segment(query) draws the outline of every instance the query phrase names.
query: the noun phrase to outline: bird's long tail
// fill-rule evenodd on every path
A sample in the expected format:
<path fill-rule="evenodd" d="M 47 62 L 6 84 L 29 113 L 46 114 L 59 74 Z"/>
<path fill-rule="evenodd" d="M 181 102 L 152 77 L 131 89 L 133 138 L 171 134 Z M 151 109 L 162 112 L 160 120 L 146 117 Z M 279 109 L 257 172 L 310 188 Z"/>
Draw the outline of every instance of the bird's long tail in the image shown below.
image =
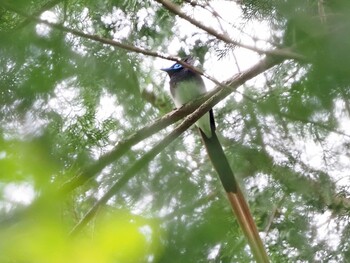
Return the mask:
<path fill-rule="evenodd" d="M 248 241 L 250 247 L 256 261 L 260 263 L 265 263 L 269 262 L 267 254 L 259 234 L 254 220 L 252 216 L 248 205 L 241 191 L 226 157 L 221 145 L 215 132 L 215 126 L 212 112 L 210 112 L 210 116 L 212 123 L 212 136 L 209 138 L 199 129 L 204 143 L 210 159 L 215 169 L 226 192 L 232 208 L 235 214 L 241 228 Z"/>

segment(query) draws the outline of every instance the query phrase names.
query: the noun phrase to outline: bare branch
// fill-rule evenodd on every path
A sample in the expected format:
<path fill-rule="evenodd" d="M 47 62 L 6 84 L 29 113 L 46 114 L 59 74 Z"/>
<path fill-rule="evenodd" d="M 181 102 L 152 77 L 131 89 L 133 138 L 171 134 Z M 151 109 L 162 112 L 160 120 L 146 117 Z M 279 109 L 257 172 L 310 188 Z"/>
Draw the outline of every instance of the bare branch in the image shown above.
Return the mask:
<path fill-rule="evenodd" d="M 154 0 L 163 5 L 167 9 L 173 13 L 186 20 L 192 24 L 205 31 L 211 35 L 229 44 L 232 44 L 255 52 L 259 54 L 272 55 L 277 56 L 281 56 L 285 58 L 300 60 L 306 61 L 305 57 L 292 51 L 288 49 L 283 49 L 265 50 L 241 43 L 230 38 L 228 35 L 217 32 L 216 30 L 210 27 L 204 25 L 199 21 L 192 18 L 183 12 L 181 10 L 179 6 L 175 4 L 168 0 Z"/>

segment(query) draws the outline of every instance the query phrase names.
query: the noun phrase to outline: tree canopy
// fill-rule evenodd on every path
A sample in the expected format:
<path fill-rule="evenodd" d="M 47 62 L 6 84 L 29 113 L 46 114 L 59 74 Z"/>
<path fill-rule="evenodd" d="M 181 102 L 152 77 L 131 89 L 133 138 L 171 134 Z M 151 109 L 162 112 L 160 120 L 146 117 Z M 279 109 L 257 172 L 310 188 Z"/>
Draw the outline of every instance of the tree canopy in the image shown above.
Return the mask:
<path fill-rule="evenodd" d="M 193 120 L 213 107 L 220 138 L 231 166 L 246 196 L 271 262 L 350 262 L 349 190 L 350 179 L 350 2 L 346 0 L 259 0 L 224 1 L 114 0 L 60 0 L 12 1 L 0 0 L 0 262 L 253 262 L 253 258 L 243 234 L 231 211 L 221 185 L 205 152 Z M 169 96 L 167 75 L 159 70 L 190 54 L 202 64 L 194 69 L 203 76 L 210 92 L 202 98 L 175 111 Z"/>

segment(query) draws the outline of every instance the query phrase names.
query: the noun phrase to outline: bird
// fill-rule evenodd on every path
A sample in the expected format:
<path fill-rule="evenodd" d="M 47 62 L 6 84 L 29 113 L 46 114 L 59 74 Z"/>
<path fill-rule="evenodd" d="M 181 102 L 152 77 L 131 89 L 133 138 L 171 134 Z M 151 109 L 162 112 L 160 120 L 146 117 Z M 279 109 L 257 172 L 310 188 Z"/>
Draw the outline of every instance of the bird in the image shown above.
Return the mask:
<path fill-rule="evenodd" d="M 231 206 L 251 248 L 253 254 L 257 262 L 269 262 L 267 254 L 259 234 L 254 220 L 252 216 L 248 205 L 241 191 L 216 133 L 216 126 L 214 118 L 213 109 L 211 109 L 197 120 L 195 124 L 198 128 L 210 160 L 217 173 L 230 202 Z M 170 78 L 170 93 L 174 103 L 177 108 L 181 107 L 185 104 L 202 96 L 207 92 L 204 81 L 199 73 L 184 65 L 194 66 L 195 60 L 191 55 L 180 61 L 184 63 L 177 62 L 168 68 L 162 68 L 161 70 L 166 72 Z"/>

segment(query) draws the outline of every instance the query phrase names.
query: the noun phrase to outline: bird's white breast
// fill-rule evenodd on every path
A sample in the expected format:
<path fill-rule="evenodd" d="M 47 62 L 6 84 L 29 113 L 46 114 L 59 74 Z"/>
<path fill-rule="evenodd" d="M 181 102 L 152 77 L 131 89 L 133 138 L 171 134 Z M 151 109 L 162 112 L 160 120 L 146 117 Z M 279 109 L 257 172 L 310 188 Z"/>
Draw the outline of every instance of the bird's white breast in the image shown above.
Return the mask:
<path fill-rule="evenodd" d="M 204 87 L 198 85 L 196 82 L 192 81 L 184 81 L 186 82 L 179 83 L 175 86 L 177 87 L 172 91 L 173 96 L 173 100 L 177 108 L 178 108 L 187 103 L 198 98 L 204 94 L 206 92 Z M 206 136 L 210 138 L 211 136 L 211 131 L 210 118 L 209 113 L 207 113 L 204 115 L 196 122 L 196 126 L 200 128 L 206 135 Z"/>

